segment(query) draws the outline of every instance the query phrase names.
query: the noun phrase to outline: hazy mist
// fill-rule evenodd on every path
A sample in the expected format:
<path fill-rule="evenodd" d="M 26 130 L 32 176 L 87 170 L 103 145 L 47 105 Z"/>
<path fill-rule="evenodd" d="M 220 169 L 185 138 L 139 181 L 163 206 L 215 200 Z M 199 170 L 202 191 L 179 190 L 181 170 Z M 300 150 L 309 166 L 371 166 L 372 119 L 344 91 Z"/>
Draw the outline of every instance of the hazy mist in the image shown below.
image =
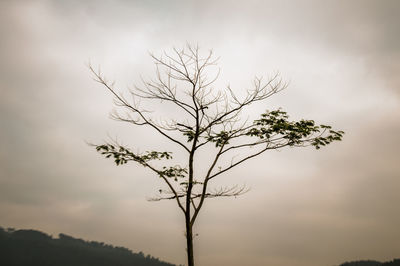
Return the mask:
<path fill-rule="evenodd" d="M 277 71 L 290 83 L 288 89 L 272 97 L 266 106 L 258 105 L 249 110 L 249 116 L 282 106 L 293 118 L 315 119 L 319 123 L 326 123 L 346 132 L 343 141 L 317 151 L 310 148 L 274 151 L 253 160 L 219 179 L 220 184 L 247 184 L 252 190 L 242 197 L 207 201 L 196 226 L 195 253 L 198 266 L 237 266 L 241 265 L 308 266 L 332 265 L 355 259 L 389 260 L 399 256 L 400 238 L 400 155 L 400 33 L 400 2 L 395 0 L 307 1 L 93 1 L 20 1 L 2 0 L 0 4 L 0 226 L 37 229 L 52 234 L 65 233 L 70 235 L 122 245 L 135 251 L 149 253 L 171 263 L 185 264 L 184 220 L 174 202 L 156 203 L 145 201 L 164 185 L 152 173 L 134 164 L 117 167 L 110 161 L 103 158 L 86 142 L 101 142 L 111 136 L 141 150 L 162 147 L 169 150 L 172 146 L 148 130 L 109 120 L 109 113 L 114 108 L 111 94 L 93 81 L 86 63 L 101 67 L 103 73 L 123 91 L 135 84 L 140 85 L 140 76 L 151 77 L 155 71 L 148 52 L 159 52 L 190 43 L 198 43 L 203 50 L 212 49 L 220 58 L 221 75 L 218 84 L 223 87 L 229 84 L 236 91 L 249 87 L 255 75 L 268 77 Z M 169 113 L 164 105 L 158 105 L 160 112 Z"/>

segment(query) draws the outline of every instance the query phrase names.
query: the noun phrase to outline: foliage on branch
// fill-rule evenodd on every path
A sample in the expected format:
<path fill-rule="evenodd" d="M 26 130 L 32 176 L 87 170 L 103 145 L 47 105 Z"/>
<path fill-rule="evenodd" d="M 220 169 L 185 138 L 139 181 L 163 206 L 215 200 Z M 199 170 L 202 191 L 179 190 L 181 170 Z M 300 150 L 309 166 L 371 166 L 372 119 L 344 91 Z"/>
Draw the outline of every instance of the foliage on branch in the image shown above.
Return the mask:
<path fill-rule="evenodd" d="M 193 141 L 193 138 L 194 140 L 196 134 L 195 131 L 191 130 L 188 130 L 184 131 L 183 135 L 187 137 L 187 142 L 189 142 Z"/>
<path fill-rule="evenodd" d="M 173 177 L 176 182 L 180 176 L 182 178 L 185 177 L 187 173 L 187 169 L 185 168 L 181 168 L 180 166 L 176 166 L 168 167 L 164 166 L 163 169 L 164 170 L 158 171 L 159 176 L 172 177 Z"/>
<path fill-rule="evenodd" d="M 150 166 L 149 161 L 154 160 L 160 160 L 164 159 L 168 160 L 173 158 L 170 152 L 147 151 L 143 154 L 136 154 L 131 151 L 127 148 L 123 146 L 119 145 L 107 144 L 101 145 L 96 145 L 96 150 L 107 158 L 112 157 L 117 165 L 121 165 L 125 164 L 129 161 L 134 161 L 144 166 L 145 167 L 149 167 L 156 171 L 159 176 L 162 177 L 174 178 L 175 182 L 180 177 L 185 177 L 185 173 L 186 175 L 188 170 L 179 166 L 163 166 L 161 170 L 157 170 L 154 166 Z"/>
<path fill-rule="evenodd" d="M 289 117 L 285 111 L 279 110 L 267 111 L 261 115 L 261 119 L 255 120 L 254 125 L 247 133 L 248 136 L 255 136 L 263 140 L 263 142 L 272 143 L 283 140 L 287 141 L 286 145 L 293 146 L 303 146 L 310 144 L 317 149 L 334 141 L 340 141 L 344 133 L 343 131 L 335 131 L 331 129 L 331 126 L 321 125 L 316 125 L 314 120 L 288 121 Z"/>
<path fill-rule="evenodd" d="M 158 159 L 156 160 L 167 159 L 172 159 L 171 152 L 146 151 L 145 154 L 140 155 L 132 152 L 129 149 L 119 145 L 118 146 L 110 144 L 104 144 L 102 145 L 96 145 L 96 150 L 102 154 L 107 158 L 113 157 L 117 165 L 125 164 L 129 161 L 135 161 L 145 166 L 148 161 Z"/>
<path fill-rule="evenodd" d="M 230 134 L 233 132 L 231 131 L 228 132 L 223 130 L 218 133 L 217 134 L 208 136 L 207 139 L 209 141 L 215 143 L 215 147 L 221 147 L 224 145 L 230 144 L 229 143 L 229 139 L 231 138 Z"/>

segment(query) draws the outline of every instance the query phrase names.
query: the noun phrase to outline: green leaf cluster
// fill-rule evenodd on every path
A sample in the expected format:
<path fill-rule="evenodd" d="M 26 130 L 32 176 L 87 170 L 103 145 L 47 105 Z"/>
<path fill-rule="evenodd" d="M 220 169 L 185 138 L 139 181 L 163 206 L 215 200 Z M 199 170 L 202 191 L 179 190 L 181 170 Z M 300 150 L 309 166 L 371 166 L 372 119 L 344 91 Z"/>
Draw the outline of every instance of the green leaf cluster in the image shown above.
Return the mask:
<path fill-rule="evenodd" d="M 211 142 L 214 142 L 216 147 L 220 147 L 224 145 L 229 144 L 230 135 L 231 131 L 222 131 L 214 135 L 208 136 L 207 140 Z"/>
<path fill-rule="evenodd" d="M 188 130 L 184 132 L 183 135 L 187 137 L 187 142 L 189 142 L 193 141 L 193 140 L 195 136 L 195 131 L 191 130 Z"/>
<path fill-rule="evenodd" d="M 183 168 L 179 167 L 181 166 L 165 167 L 164 165 L 163 170 L 159 171 L 158 172 L 159 176 L 162 177 L 169 177 L 169 178 L 173 177 L 176 182 L 180 176 L 182 179 L 187 173 L 187 169 Z"/>
<path fill-rule="evenodd" d="M 187 174 L 187 170 L 178 166 L 172 166 L 170 167 L 164 166 L 161 171 L 151 167 L 148 163 L 150 160 L 172 159 L 171 152 L 146 151 L 144 154 L 136 154 L 129 150 L 129 149 L 119 145 L 117 146 L 110 144 L 97 145 L 95 149 L 107 158 L 112 157 L 117 165 L 125 164 L 129 161 L 134 161 L 139 163 L 145 167 L 149 167 L 153 169 L 161 177 L 166 177 L 171 178 L 172 176 L 176 182 L 179 177 L 185 177 L 185 174 Z"/>
<path fill-rule="evenodd" d="M 272 111 L 266 111 L 266 113 L 262 114 L 260 119 L 254 121 L 254 127 L 249 130 L 246 135 L 250 136 L 254 136 L 267 141 L 274 139 L 274 140 L 281 139 L 287 140 L 288 146 L 301 145 L 309 143 L 317 149 L 332 142 L 341 140 L 344 133 L 343 131 L 333 131 L 330 126 L 322 125 L 315 125 L 315 121 L 311 120 L 289 121 L 289 117 L 285 111 L 279 109 Z M 327 135 L 322 136 L 325 132 Z"/>
<path fill-rule="evenodd" d="M 342 131 L 336 131 L 331 129 L 331 126 L 324 125 L 320 125 L 320 129 L 321 128 L 328 130 L 328 135 L 323 137 L 323 136 L 318 137 L 314 138 L 312 142 L 311 143 L 316 149 L 320 149 L 322 147 L 320 146 L 325 146 L 329 144 L 334 141 L 340 141 L 342 138 L 344 134 L 344 132 Z"/>
<path fill-rule="evenodd" d="M 139 155 L 132 152 L 129 149 L 119 145 L 117 146 L 110 144 L 105 144 L 101 145 L 97 145 L 96 150 L 102 154 L 107 158 L 113 157 L 116 164 L 119 165 L 125 164 L 129 161 L 134 161 L 146 166 L 146 162 L 157 159 L 159 160 L 164 159 L 172 159 L 171 152 L 148 151 L 144 154 Z"/>

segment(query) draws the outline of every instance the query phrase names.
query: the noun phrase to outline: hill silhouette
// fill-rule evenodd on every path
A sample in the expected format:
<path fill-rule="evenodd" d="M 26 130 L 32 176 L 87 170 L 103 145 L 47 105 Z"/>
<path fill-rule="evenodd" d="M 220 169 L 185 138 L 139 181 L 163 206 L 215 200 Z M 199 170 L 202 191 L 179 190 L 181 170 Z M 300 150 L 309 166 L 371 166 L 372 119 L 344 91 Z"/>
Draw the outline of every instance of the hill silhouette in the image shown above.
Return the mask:
<path fill-rule="evenodd" d="M 24 230 L 4 229 L 0 226 L 0 265 L 15 266 L 79 266 L 176 266 L 176 265 L 162 261 L 149 255 L 145 255 L 141 252 L 135 253 L 128 249 L 123 247 L 117 247 L 100 242 L 92 241 L 87 241 L 63 234 L 59 234 L 59 238 L 55 238 L 42 232 L 34 230 Z"/>
<path fill-rule="evenodd" d="M 362 260 L 358 261 L 346 262 L 340 265 L 341 266 L 400 266 L 400 259 L 394 259 L 394 260 L 386 262 L 382 262 L 371 260 Z"/>
<path fill-rule="evenodd" d="M 135 253 L 126 248 L 94 241 L 87 241 L 60 233 L 57 239 L 47 234 L 36 230 L 16 230 L 11 228 L 5 229 L 0 226 L 0 265 L 11 266 L 79 266 L 176 266 L 175 264 L 167 263 L 149 255 L 146 255 L 141 252 Z M 338 266 L 400 266 L 400 259 L 396 259 L 386 262 L 382 262 L 371 260 L 362 260 L 342 263 Z"/>

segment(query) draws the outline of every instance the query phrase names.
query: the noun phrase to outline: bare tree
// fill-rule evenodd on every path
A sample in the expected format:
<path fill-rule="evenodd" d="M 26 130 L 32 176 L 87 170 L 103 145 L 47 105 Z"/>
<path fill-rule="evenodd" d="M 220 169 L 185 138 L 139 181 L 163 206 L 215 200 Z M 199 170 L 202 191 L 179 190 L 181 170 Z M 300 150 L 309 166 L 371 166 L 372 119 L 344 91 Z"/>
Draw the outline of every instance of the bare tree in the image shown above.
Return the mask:
<path fill-rule="evenodd" d="M 211 50 L 203 57 L 198 47 L 188 45 L 181 49 L 173 49 L 172 53 L 164 53 L 160 56 L 151 55 L 156 67 L 155 79 L 142 80 L 142 86 L 130 90 L 131 101 L 113 87 L 113 83 L 108 82 L 102 73 L 89 66 L 95 80 L 109 90 L 114 97 L 116 105 L 127 112 L 123 113 L 116 111 L 111 114 L 115 120 L 131 123 L 136 126 L 146 126 L 180 148 L 187 160 L 185 166 L 177 164 L 165 164 L 161 166 L 155 160 L 172 160 L 172 153 L 168 151 L 148 151 L 144 153 L 137 153 L 116 141 L 94 146 L 102 154 L 113 159 L 118 166 L 133 161 L 151 170 L 165 182 L 167 188 L 159 190 L 159 195 L 150 200 L 174 200 L 184 216 L 186 228 L 187 254 L 188 266 L 194 266 L 193 245 L 193 227 L 206 199 L 221 197 L 235 197 L 247 192 L 247 188 L 236 185 L 214 189 L 208 187 L 212 180 L 239 165 L 267 151 L 280 149 L 286 147 L 299 147 L 312 146 L 318 149 L 332 142 L 341 140 L 343 132 L 332 130 L 330 126 L 318 125 L 312 120 L 290 121 L 287 113 L 279 109 L 265 112 L 256 120 L 243 119 L 241 113 L 250 105 L 264 100 L 285 88 L 286 84 L 276 75 L 266 80 L 255 78 L 252 88 L 245 91 L 244 97 L 240 97 L 228 86 L 223 90 L 216 91 L 213 86 L 219 75 L 219 70 L 215 72 L 213 77 L 209 75 L 210 70 L 218 64 Z M 180 112 L 175 119 L 159 122 L 152 118 L 147 111 L 138 105 L 139 100 L 158 101 L 175 106 Z M 212 146 L 214 151 L 209 165 L 205 165 L 202 174 L 194 167 L 198 152 L 208 146 Z"/>

